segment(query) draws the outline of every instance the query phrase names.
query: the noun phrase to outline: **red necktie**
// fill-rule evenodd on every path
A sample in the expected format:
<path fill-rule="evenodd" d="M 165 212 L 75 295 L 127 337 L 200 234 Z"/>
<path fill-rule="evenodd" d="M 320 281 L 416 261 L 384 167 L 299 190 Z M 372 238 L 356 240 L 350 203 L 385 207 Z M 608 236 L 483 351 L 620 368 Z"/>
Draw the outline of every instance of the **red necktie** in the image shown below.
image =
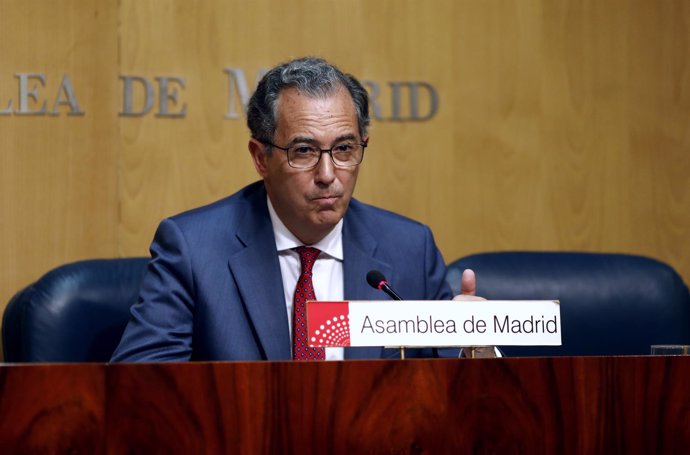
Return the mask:
<path fill-rule="evenodd" d="M 313 348 L 308 346 L 306 312 L 306 304 L 307 300 L 316 300 L 312 279 L 312 268 L 320 252 L 317 248 L 302 246 L 294 249 L 299 255 L 301 263 L 301 274 L 297 282 L 294 297 L 293 340 L 293 360 L 325 360 L 325 348 Z"/>

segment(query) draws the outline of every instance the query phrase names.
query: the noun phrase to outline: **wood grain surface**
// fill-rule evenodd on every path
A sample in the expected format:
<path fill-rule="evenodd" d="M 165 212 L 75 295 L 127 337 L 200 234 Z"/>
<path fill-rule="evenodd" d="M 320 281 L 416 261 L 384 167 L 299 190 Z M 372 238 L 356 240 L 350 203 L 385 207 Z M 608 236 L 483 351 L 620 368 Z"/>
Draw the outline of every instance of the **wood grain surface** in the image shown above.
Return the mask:
<path fill-rule="evenodd" d="M 97 364 L 0 366 L 0 452 L 9 455 L 94 455 L 104 453 L 106 429 L 106 366 Z"/>
<path fill-rule="evenodd" d="M 648 255 L 671 264 L 690 282 L 690 3 L 682 0 L 490 0 L 486 1 L 354 0 L 344 2 L 313 0 L 224 0 L 159 2 L 155 0 L 81 1 L 8 0 L 0 2 L 0 112 L 11 109 L 0 117 L 0 309 L 15 292 L 56 265 L 83 258 L 144 255 L 160 219 L 229 194 L 256 179 L 247 150 L 248 133 L 243 118 L 225 119 L 231 90 L 225 68 L 242 68 L 251 91 L 259 71 L 298 55 L 321 55 L 361 78 L 379 83 L 378 109 L 382 119 L 374 121 L 355 196 L 364 201 L 407 215 L 430 225 L 447 262 L 474 252 L 498 250 L 567 250 L 621 252 Z M 155 83 L 155 77 L 182 77 L 186 83 L 173 110 L 186 106 L 185 118 L 160 118 L 157 101 L 149 116 L 122 117 L 123 75 L 137 75 Z M 438 115 L 426 122 L 393 121 L 391 82 L 423 81 L 435 86 L 439 95 Z M 57 115 L 18 115 L 18 73 L 44 73 L 45 85 L 33 80 L 38 99 L 28 99 L 29 109 L 39 109 L 44 101 L 51 110 L 62 76 L 69 74 L 84 115 L 70 117 L 67 106 L 59 106 Z"/>
<path fill-rule="evenodd" d="M 280 362 L 91 365 L 81 364 L 0 366 L 0 445 L 4 454 L 208 455 L 235 454 L 355 454 L 580 455 L 603 454 L 617 455 L 686 454 L 690 443 L 690 394 L 686 393 L 690 372 L 689 357 L 565 357 L 553 358 L 322 362 L 306 363 Z"/>
<path fill-rule="evenodd" d="M 690 397 L 687 392 L 690 363 L 689 358 L 540 358 L 534 359 L 385 361 L 314 363 L 238 363 L 110 366 L 108 376 L 108 454 L 266 454 L 277 453 L 310 454 L 328 453 L 341 454 L 528 454 L 532 455 L 605 454 L 685 454 L 690 442 Z"/>

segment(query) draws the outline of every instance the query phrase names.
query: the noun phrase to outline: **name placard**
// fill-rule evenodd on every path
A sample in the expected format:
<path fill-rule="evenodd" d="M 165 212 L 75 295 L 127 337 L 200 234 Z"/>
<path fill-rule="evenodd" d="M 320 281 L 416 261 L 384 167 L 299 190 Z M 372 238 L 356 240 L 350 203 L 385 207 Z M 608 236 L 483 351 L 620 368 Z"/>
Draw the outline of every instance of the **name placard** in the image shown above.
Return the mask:
<path fill-rule="evenodd" d="M 441 347 L 462 346 L 561 345 L 560 303 L 556 301 L 350 301 L 327 302 L 310 301 L 307 305 L 308 334 L 311 346 L 326 347 L 371 346 L 402 346 L 411 347 L 434 346 Z"/>

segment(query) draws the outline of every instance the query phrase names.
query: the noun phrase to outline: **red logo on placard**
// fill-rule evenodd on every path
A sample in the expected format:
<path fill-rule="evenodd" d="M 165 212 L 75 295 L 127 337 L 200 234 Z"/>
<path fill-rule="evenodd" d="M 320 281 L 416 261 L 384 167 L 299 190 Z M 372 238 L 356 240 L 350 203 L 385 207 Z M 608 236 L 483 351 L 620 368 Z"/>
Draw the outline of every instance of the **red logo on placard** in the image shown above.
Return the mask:
<path fill-rule="evenodd" d="M 349 303 L 345 301 L 341 302 L 321 302 L 307 301 L 307 320 L 309 345 L 313 347 L 345 347 L 350 346 Z"/>

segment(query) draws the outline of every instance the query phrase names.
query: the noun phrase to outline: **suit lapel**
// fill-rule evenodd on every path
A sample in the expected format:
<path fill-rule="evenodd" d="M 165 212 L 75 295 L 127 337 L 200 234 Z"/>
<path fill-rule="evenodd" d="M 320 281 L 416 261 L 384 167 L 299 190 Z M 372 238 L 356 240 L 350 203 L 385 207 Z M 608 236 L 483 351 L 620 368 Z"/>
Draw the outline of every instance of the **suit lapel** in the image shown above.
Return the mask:
<path fill-rule="evenodd" d="M 291 359 L 290 346 L 290 337 L 281 274 L 272 226 L 267 208 L 265 191 L 260 191 L 252 195 L 246 210 L 241 216 L 245 217 L 245 221 L 237 233 L 237 239 L 246 246 L 229 258 L 229 267 L 239 290 L 242 300 L 264 352 L 268 360 L 287 360 Z"/>
<path fill-rule="evenodd" d="M 237 238 L 245 246 L 228 259 L 230 272 L 234 279 L 258 339 L 268 360 L 291 360 L 289 329 L 280 268 L 271 222 L 266 203 L 266 190 L 254 192 L 247 201 L 246 210 L 242 215 L 245 220 L 237 233 Z M 343 237 L 344 299 L 349 300 L 383 300 L 388 299 L 381 291 L 371 288 L 366 281 L 366 275 L 369 270 L 378 270 L 394 282 L 393 268 L 390 264 L 376 257 L 378 243 L 362 222 L 361 206 L 353 200 L 352 205 L 344 220 Z M 371 359 L 382 358 L 382 347 L 354 347 L 345 349 L 345 359 Z"/>
<path fill-rule="evenodd" d="M 343 227 L 344 281 L 344 300 L 380 300 L 388 298 L 380 291 L 371 287 L 366 281 L 366 274 L 371 270 L 378 270 L 391 280 L 392 274 L 392 267 L 386 262 L 376 257 L 378 243 L 368 230 L 363 226 L 360 211 L 352 208 L 358 209 L 356 201 L 352 201 L 352 205 L 345 218 Z M 382 347 L 353 347 L 345 349 L 345 359 L 373 359 L 382 357 Z"/>

